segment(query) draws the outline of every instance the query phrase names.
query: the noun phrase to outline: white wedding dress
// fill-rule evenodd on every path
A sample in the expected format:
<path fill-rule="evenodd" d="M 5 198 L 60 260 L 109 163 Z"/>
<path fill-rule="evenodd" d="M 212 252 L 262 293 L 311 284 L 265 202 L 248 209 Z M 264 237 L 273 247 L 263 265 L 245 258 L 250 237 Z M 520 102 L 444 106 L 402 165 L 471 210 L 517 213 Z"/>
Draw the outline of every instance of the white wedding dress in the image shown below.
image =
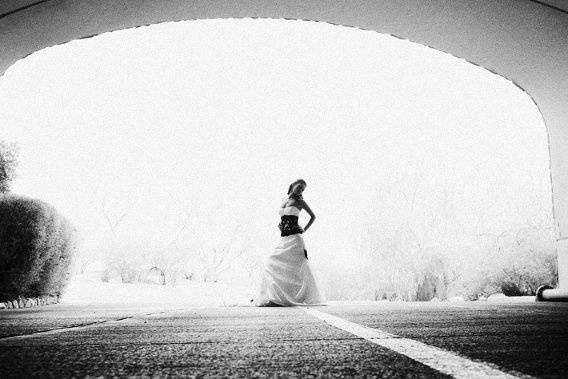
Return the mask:
<path fill-rule="evenodd" d="M 281 233 L 279 244 L 266 258 L 261 276 L 259 296 L 254 303 L 258 306 L 275 305 L 289 306 L 304 305 L 323 305 L 325 300 L 320 292 L 315 278 L 305 254 L 305 246 L 302 234 L 303 230 L 297 224 L 298 217 L 300 210 L 292 205 L 279 210 L 279 214 L 287 230 Z M 294 233 L 289 235 L 285 233 Z"/>

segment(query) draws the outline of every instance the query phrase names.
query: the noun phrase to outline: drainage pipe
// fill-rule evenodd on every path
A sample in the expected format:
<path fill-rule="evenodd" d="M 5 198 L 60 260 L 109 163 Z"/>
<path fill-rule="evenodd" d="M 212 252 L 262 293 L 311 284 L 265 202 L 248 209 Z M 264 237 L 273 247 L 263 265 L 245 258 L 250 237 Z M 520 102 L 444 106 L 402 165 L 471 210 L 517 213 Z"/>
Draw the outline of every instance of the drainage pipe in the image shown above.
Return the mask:
<path fill-rule="evenodd" d="M 556 289 L 548 285 L 544 285 L 537 288 L 535 299 L 537 302 L 542 301 L 549 301 L 568 302 L 568 289 L 562 288 L 564 289 L 556 288 Z"/>

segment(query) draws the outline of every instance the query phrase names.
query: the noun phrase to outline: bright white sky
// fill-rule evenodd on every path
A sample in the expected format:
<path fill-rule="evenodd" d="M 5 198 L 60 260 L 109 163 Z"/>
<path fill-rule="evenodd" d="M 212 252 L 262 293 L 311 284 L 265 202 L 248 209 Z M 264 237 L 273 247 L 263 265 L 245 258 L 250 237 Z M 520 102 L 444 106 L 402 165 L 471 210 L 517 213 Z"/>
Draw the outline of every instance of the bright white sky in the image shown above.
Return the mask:
<path fill-rule="evenodd" d="M 227 237 L 227 231 L 240 219 L 252 251 L 272 250 L 279 236 L 277 210 L 290 182 L 300 177 L 308 182 L 304 197 L 318 217 L 305 239 L 314 260 L 339 262 L 353 260 L 352 246 L 369 218 L 389 228 L 407 222 L 419 228 L 435 216 L 473 231 L 495 230 L 550 217 L 550 191 L 546 132 L 539 112 L 529 97 L 507 80 L 455 57 L 406 41 L 368 31 L 304 21 L 242 20 L 205 20 L 162 24 L 106 34 L 43 50 L 13 65 L 0 80 L 0 140 L 19 143 L 21 161 L 12 191 L 42 199 L 54 205 L 81 230 L 86 248 L 94 250 L 109 234 L 104 212 L 113 220 L 126 215 L 118 230 L 121 240 L 134 245 L 162 246 L 171 242 L 188 214 L 191 226 L 180 234 L 198 234 L 210 242 Z M 302 213 L 300 225 L 307 223 L 307 215 Z"/>

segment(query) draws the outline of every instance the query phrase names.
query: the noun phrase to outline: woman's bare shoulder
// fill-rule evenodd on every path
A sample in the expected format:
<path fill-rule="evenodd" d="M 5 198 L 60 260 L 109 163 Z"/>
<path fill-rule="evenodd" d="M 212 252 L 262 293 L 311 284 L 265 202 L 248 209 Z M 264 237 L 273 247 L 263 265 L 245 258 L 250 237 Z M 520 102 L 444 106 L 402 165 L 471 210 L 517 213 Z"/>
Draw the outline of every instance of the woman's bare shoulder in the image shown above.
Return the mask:
<path fill-rule="evenodd" d="M 288 206 L 293 206 L 301 210 L 305 207 L 305 204 L 303 199 L 290 199 Z"/>

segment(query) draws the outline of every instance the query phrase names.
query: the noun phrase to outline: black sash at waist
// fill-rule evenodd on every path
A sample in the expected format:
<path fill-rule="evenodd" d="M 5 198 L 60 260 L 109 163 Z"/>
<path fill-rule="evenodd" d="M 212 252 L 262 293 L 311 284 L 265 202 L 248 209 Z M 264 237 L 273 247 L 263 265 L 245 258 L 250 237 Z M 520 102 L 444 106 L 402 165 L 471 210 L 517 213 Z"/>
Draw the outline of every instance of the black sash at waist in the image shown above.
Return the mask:
<path fill-rule="evenodd" d="M 303 229 L 298 225 L 298 216 L 290 215 L 281 215 L 281 221 L 278 225 L 281 232 L 281 237 L 299 233 L 303 233 Z"/>

